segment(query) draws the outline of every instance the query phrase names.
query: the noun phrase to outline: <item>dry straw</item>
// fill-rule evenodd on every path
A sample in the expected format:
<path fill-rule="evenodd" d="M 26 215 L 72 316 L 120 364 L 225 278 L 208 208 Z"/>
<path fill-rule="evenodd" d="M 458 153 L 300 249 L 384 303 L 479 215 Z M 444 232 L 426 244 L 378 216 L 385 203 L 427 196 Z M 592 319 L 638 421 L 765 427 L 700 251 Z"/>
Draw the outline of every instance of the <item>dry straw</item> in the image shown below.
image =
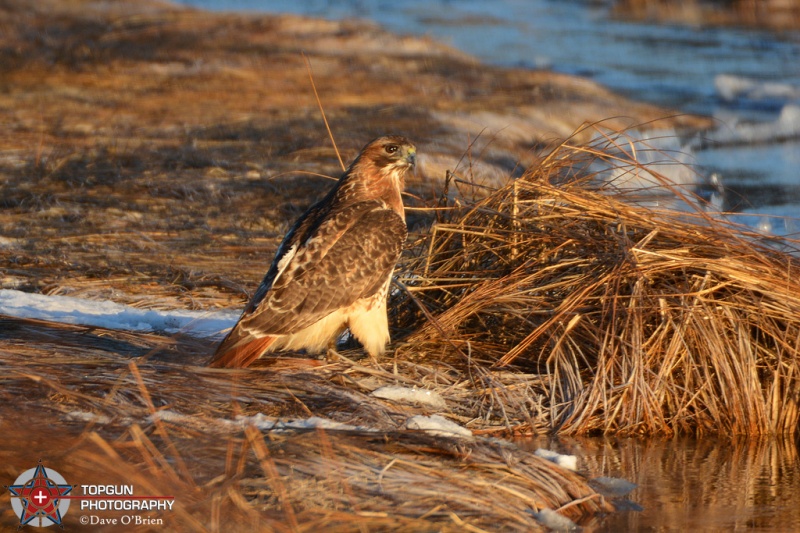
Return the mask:
<path fill-rule="evenodd" d="M 689 204 L 697 206 L 699 200 L 635 159 L 648 143 L 603 137 L 592 146 L 563 144 L 516 181 L 478 201 L 448 210 L 415 247 L 419 253 L 404 265 L 401 282 L 407 290 L 396 301 L 396 323 L 410 331 L 406 349 L 444 360 L 468 373 L 492 401 L 482 403 L 486 419 L 499 407 L 508 426 L 523 424 L 564 433 L 616 432 L 628 434 L 670 434 L 681 431 L 743 434 L 794 433 L 797 425 L 798 349 L 800 338 L 800 285 L 797 260 L 792 256 L 800 242 L 789 240 L 769 242 L 756 233 L 705 213 L 701 207 L 680 211 L 640 205 L 610 183 L 600 185 L 594 172 L 599 163 L 634 174 Z M 522 386 L 497 385 L 501 369 L 534 375 Z"/>

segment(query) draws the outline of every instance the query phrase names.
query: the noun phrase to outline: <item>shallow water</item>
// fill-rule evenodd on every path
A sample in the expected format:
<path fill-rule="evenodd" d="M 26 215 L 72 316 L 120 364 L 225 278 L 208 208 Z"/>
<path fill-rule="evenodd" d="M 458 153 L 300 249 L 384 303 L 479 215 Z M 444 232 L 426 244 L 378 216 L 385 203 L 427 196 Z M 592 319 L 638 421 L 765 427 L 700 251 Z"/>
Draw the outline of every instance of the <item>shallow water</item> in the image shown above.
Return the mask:
<path fill-rule="evenodd" d="M 751 439 L 732 442 L 708 437 L 704 438 L 649 439 L 619 438 L 540 438 L 517 442 L 522 447 L 533 450 L 542 447 L 578 457 L 578 470 L 594 478 L 604 476 L 623 478 L 638 485 L 633 491 L 615 502 L 625 510 L 583 524 L 587 531 L 607 532 L 634 531 L 670 531 L 715 532 L 747 530 L 766 531 L 800 531 L 800 508 L 796 496 L 800 490 L 800 464 L 797 444 L 790 439 Z"/>
<path fill-rule="evenodd" d="M 751 121 L 764 126 L 752 141 L 730 143 L 724 134 L 710 140 L 694 140 L 696 160 L 704 174 L 718 173 L 726 187 L 724 207 L 734 212 L 763 213 L 769 217 L 741 217 L 741 221 L 777 234 L 792 233 L 797 223 L 784 224 L 782 217 L 800 217 L 800 115 L 780 127 L 789 127 L 793 140 L 775 140 L 780 111 L 800 99 L 800 32 L 771 33 L 764 30 L 737 28 L 704 28 L 633 22 L 612 18 L 609 2 L 534 0 L 408 0 L 401 3 L 382 0 L 180 0 L 184 3 L 209 9 L 287 12 L 340 19 L 355 17 L 369 18 L 396 32 L 430 35 L 494 64 L 549 69 L 589 77 L 628 96 L 664 105 L 682 111 L 715 116 L 722 132 L 735 132 Z M 748 90 L 741 90 L 742 82 L 754 85 Z"/>

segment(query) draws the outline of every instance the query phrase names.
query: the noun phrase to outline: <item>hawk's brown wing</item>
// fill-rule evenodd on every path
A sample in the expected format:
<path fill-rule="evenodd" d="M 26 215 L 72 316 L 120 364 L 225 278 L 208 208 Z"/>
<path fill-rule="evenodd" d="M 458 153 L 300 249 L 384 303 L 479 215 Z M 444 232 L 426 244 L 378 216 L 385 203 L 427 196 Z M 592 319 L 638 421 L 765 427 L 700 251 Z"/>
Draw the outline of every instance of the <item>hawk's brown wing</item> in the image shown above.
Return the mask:
<path fill-rule="evenodd" d="M 330 314 L 378 291 L 394 268 L 407 234 L 405 223 L 400 216 L 377 201 L 367 201 L 353 204 L 329 213 L 307 239 L 284 252 L 285 263 L 279 273 L 271 281 L 271 286 L 254 308 L 248 309 L 218 351 L 214 361 L 226 351 L 268 336 L 283 335 L 304 329 Z"/>

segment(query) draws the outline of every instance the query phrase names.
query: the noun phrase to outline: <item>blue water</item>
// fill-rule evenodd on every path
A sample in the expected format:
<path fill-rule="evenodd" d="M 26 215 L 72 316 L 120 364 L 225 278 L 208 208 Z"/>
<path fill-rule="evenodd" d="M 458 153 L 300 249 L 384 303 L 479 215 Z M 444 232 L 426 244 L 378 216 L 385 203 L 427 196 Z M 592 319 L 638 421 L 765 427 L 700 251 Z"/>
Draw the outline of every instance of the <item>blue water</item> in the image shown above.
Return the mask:
<path fill-rule="evenodd" d="M 721 128 L 734 127 L 737 122 L 754 121 L 768 124 L 776 120 L 784 106 L 800 99 L 800 32 L 774 33 L 759 29 L 698 27 L 632 22 L 613 18 L 609 2 L 535 0 L 407 0 L 403 2 L 378 0 L 184 0 L 180 3 L 213 10 L 284 12 L 336 19 L 368 18 L 398 33 L 427 35 L 452 45 L 487 62 L 499 65 L 547 69 L 591 78 L 627 96 L 687 112 L 716 117 Z M 785 222 L 781 217 L 800 217 L 800 142 L 797 137 L 791 140 L 758 139 L 755 143 L 718 147 L 713 142 L 696 151 L 696 161 L 705 173 L 717 172 L 726 188 L 724 209 L 739 213 L 762 213 L 776 218 L 741 216 L 744 222 L 778 234 L 792 233 L 799 223 Z M 714 83 L 721 74 L 749 79 L 758 84 L 779 84 L 795 91 L 792 95 L 745 96 L 725 100 Z M 800 134 L 800 121 L 794 125 Z"/>

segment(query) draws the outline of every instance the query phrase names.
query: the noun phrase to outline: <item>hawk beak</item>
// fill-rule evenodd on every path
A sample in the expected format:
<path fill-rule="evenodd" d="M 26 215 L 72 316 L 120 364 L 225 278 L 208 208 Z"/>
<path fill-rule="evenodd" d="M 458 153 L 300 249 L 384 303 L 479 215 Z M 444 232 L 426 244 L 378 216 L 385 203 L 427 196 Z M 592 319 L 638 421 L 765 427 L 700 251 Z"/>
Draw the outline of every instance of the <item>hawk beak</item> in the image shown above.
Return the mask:
<path fill-rule="evenodd" d="M 410 149 L 406 154 L 405 159 L 409 167 L 413 169 L 416 165 L 417 157 L 416 150 L 412 149 Z"/>

